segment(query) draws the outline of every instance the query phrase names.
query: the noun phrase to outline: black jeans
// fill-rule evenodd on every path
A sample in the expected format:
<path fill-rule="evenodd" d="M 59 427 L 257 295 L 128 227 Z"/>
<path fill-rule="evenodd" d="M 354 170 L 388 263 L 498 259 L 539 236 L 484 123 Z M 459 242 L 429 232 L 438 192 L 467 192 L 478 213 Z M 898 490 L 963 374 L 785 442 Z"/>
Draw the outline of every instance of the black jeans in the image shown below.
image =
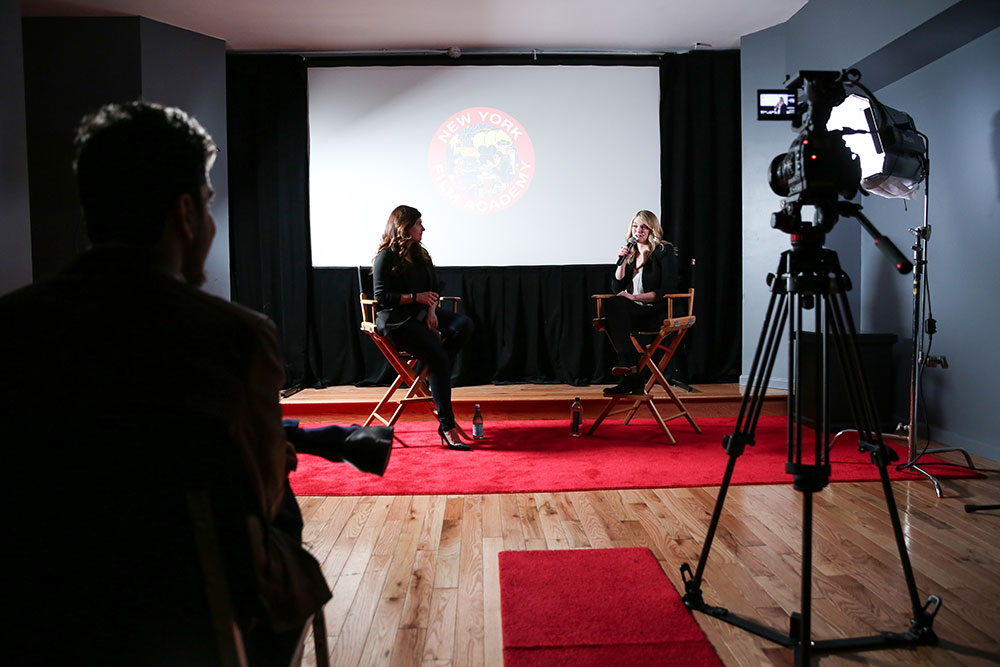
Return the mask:
<path fill-rule="evenodd" d="M 630 332 L 645 329 L 658 329 L 666 315 L 667 309 L 665 302 L 652 305 L 643 305 L 621 296 L 616 296 L 607 300 L 606 309 L 606 325 L 609 336 L 617 354 L 618 366 L 635 366 L 640 356 L 632 344 L 630 338 Z"/>
<path fill-rule="evenodd" d="M 389 332 L 387 336 L 397 348 L 407 352 L 429 366 L 428 378 L 431 392 L 442 429 L 447 430 L 455 427 L 455 420 L 451 402 L 451 376 L 457 354 L 470 338 L 474 328 L 473 322 L 468 316 L 455 313 L 449 310 L 438 309 L 437 313 L 440 336 L 426 325 L 426 321 L 411 319 Z"/>

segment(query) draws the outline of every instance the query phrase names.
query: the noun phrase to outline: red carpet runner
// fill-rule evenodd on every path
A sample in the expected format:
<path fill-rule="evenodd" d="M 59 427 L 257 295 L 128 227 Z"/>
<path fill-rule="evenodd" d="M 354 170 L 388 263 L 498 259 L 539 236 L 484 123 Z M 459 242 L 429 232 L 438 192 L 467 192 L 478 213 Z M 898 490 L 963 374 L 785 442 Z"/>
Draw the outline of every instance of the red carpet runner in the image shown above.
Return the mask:
<path fill-rule="evenodd" d="M 674 421 L 671 428 L 678 445 L 669 445 L 653 420 L 638 421 L 629 426 L 605 422 L 595 436 L 570 437 L 567 420 L 488 422 L 485 440 L 474 443 L 471 453 L 442 449 L 434 422 L 397 423 L 396 436 L 410 447 L 396 443 L 384 478 L 359 473 L 353 467 L 304 454 L 299 456 L 299 468 L 290 478 L 296 495 L 373 495 L 474 494 L 611 489 L 719 486 L 728 458 L 721 445 L 723 435 L 731 433 L 736 420 L 732 418 L 698 419 L 704 433 L 696 435 L 686 423 Z M 782 417 L 761 417 L 756 434 L 757 443 L 736 460 L 733 485 L 790 483 L 791 477 L 785 473 L 786 449 L 786 420 Z M 840 439 L 832 451 L 832 481 L 877 481 L 877 469 L 865 454 L 858 453 L 856 437 Z M 941 478 L 978 476 L 960 469 L 931 465 L 925 468 Z M 925 479 L 918 474 L 890 472 L 893 479 Z M 905 450 L 897 450 L 905 460 Z"/>
<path fill-rule="evenodd" d="M 499 554 L 504 660 L 505 667 L 536 667 L 558 665 L 585 667 L 669 665 L 673 667 L 722 665 L 718 657 L 650 551 L 645 548 L 545 551 L 506 551 Z"/>

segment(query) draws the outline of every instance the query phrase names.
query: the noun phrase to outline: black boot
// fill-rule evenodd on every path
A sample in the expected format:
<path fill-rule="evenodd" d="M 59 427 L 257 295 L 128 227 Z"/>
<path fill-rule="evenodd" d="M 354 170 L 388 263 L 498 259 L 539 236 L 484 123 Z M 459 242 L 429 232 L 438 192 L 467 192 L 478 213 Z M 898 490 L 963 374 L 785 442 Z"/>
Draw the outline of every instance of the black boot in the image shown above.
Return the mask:
<path fill-rule="evenodd" d="M 624 376 L 615 386 L 604 389 L 603 393 L 607 396 L 624 395 L 640 395 L 644 393 L 645 381 L 639 373 Z"/>

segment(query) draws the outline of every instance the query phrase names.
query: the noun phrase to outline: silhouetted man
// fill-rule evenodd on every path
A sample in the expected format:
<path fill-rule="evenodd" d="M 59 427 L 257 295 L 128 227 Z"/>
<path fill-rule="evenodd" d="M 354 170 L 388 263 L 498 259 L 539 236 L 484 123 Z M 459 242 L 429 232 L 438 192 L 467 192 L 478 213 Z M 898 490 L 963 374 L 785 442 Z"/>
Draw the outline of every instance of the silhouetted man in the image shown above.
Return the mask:
<path fill-rule="evenodd" d="M 106 106 L 83 121 L 77 133 L 75 169 L 88 237 L 94 246 L 58 277 L 0 298 L 0 402 L 3 406 L 7 486 L 14 494 L 6 506 L 13 520 L 6 542 L 13 545 L 9 614 L 15 623 L 4 628 L 21 653 L 2 652 L 14 664 L 213 664 L 215 647 L 203 586 L 197 585 L 205 556 L 192 548 L 191 499 L 204 492 L 229 576 L 224 581 L 253 664 L 268 664 L 280 645 L 297 637 L 303 622 L 331 597 L 317 562 L 301 545 L 301 516 L 286 479 L 297 458 L 286 438 L 277 397 L 285 376 L 275 326 L 263 315 L 201 292 L 205 262 L 215 234 L 209 173 L 218 149 L 199 123 L 178 109 L 136 102 Z"/>

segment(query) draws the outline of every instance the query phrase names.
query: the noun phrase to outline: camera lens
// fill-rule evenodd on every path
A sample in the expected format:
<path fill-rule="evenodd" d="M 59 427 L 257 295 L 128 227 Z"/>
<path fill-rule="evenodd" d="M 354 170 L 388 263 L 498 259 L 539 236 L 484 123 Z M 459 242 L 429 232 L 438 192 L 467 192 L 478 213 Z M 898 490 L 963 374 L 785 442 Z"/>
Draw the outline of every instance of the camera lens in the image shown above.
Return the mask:
<path fill-rule="evenodd" d="M 796 174 L 794 154 L 780 154 L 773 159 L 770 164 L 768 174 L 768 183 L 774 193 L 779 196 L 784 197 L 789 195 L 790 191 L 790 179 Z"/>

